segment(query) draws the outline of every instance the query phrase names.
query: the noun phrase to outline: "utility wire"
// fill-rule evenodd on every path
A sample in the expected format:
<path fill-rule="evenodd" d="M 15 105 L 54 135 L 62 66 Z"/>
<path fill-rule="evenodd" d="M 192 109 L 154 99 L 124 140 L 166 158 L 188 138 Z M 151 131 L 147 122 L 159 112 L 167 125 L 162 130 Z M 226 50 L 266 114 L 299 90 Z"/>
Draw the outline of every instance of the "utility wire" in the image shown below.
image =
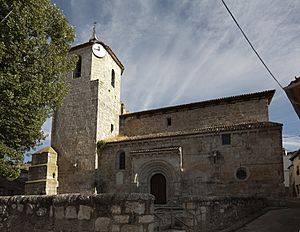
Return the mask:
<path fill-rule="evenodd" d="M 300 136 L 300 135 L 289 135 L 287 136 L 283 136 L 283 138 L 299 138 Z"/>
<path fill-rule="evenodd" d="M 271 76 L 280 87 L 281 88 L 284 90 L 284 88 L 283 87 L 272 73 L 263 60 L 255 49 L 254 47 L 242 29 L 232 13 L 231 12 L 230 10 L 224 1 L 225 0 L 221 0 L 223 4 L 227 10 L 228 12 L 231 16 L 233 20 L 236 24 L 239 29 L 249 44 L 252 49 L 259 59 L 264 66 L 267 70 Z"/>

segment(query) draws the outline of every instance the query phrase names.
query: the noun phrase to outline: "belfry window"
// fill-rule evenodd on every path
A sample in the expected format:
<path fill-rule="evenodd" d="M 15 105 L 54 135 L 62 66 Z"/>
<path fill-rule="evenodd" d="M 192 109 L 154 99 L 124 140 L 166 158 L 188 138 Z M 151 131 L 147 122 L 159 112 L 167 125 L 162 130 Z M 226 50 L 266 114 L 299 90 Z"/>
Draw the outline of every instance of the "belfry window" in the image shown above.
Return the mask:
<path fill-rule="evenodd" d="M 77 59 L 76 67 L 73 73 L 73 78 L 77 78 L 81 77 L 81 70 L 82 60 L 81 56 L 78 56 L 78 61 Z"/>
<path fill-rule="evenodd" d="M 125 168 L 125 152 L 122 152 L 120 153 L 118 159 L 119 157 L 119 169 L 120 169 L 124 170 Z"/>
<path fill-rule="evenodd" d="M 115 85 L 115 73 L 114 69 L 112 69 L 111 76 L 111 85 L 114 89 Z"/>

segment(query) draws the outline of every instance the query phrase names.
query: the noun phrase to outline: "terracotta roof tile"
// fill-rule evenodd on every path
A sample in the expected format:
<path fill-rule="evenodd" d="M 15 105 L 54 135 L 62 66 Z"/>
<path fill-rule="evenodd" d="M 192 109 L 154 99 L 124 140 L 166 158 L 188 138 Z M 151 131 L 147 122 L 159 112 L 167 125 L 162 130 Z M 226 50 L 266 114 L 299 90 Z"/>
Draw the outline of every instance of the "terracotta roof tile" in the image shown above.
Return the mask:
<path fill-rule="evenodd" d="M 140 140 L 151 139 L 168 137 L 172 137 L 190 135 L 198 134 L 219 133 L 232 131 L 247 130 L 266 128 L 278 127 L 282 127 L 282 124 L 273 122 L 259 122 L 255 123 L 239 124 L 224 126 L 212 127 L 202 128 L 190 130 L 181 131 L 173 132 L 165 132 L 153 134 L 144 135 L 140 135 L 128 137 L 119 137 L 115 139 L 113 138 L 108 139 L 110 140 L 105 140 L 107 144 L 108 143 L 113 143 L 129 141 Z"/>
<path fill-rule="evenodd" d="M 45 147 L 42 149 L 34 153 L 34 154 L 38 154 L 47 153 L 57 154 L 57 152 L 50 146 L 46 146 L 48 147 Z"/>
<path fill-rule="evenodd" d="M 122 118 L 131 117 L 135 117 L 137 116 L 150 114 L 161 113 L 176 111 L 181 111 L 199 108 L 214 105 L 223 104 L 241 101 L 248 101 L 248 100 L 265 98 L 268 100 L 268 104 L 270 104 L 275 92 L 275 90 L 267 90 L 265 91 L 259 92 L 240 95 L 228 97 L 221 98 L 205 101 L 199 102 L 180 105 L 161 108 L 143 111 L 137 112 L 127 113 L 120 116 Z"/>

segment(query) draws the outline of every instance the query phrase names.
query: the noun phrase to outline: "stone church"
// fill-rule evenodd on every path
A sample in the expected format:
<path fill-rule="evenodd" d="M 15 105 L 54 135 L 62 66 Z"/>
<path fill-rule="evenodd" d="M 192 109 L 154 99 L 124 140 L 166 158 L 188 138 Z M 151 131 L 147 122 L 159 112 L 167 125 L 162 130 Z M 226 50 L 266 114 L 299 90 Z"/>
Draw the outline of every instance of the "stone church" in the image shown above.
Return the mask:
<path fill-rule="evenodd" d="M 282 142 L 282 124 L 269 121 L 268 107 L 276 90 L 271 90 L 193 103 L 137 112 L 127 112 L 120 98 L 122 76 L 124 66 L 109 46 L 97 39 L 94 33 L 90 41 L 71 48 L 70 53 L 78 56 L 76 70 L 68 75 L 69 92 L 62 107 L 56 111 L 53 118 L 51 146 L 57 153 L 58 161 L 58 193 L 108 193 L 125 192 L 152 193 L 156 198 L 154 203 L 163 204 L 192 196 L 240 196 L 277 197 L 282 195 L 284 191 L 283 181 Z"/>

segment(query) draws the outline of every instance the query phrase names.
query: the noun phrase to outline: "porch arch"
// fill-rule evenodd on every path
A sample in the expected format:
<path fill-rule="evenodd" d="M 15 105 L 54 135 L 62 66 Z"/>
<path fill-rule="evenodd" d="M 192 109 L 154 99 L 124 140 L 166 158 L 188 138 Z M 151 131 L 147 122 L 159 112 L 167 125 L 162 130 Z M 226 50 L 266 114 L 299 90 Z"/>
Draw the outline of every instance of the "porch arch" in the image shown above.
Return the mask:
<path fill-rule="evenodd" d="M 139 170 L 139 172 L 140 192 L 147 193 L 151 193 L 151 178 L 156 175 L 160 175 L 164 176 L 166 183 L 166 201 L 170 200 L 170 199 L 175 197 L 176 189 L 178 189 L 179 188 L 174 185 L 178 185 L 180 182 L 180 178 L 179 169 L 177 172 L 175 169 L 171 164 L 166 161 L 162 160 L 158 160 L 154 161 L 149 161 L 141 166 Z"/>

